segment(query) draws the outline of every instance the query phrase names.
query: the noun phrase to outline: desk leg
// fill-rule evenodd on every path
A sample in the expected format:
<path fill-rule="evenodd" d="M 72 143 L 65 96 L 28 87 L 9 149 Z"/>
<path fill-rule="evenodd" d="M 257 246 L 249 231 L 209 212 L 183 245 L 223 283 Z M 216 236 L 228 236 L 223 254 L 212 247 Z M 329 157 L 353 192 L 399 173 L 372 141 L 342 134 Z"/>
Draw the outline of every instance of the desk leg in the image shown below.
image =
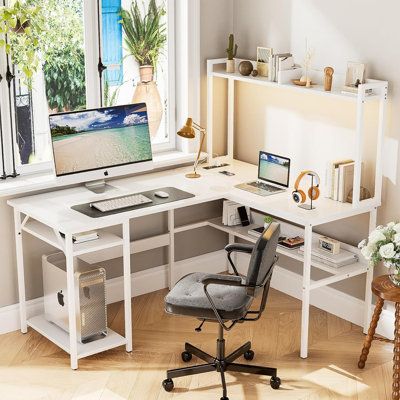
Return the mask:
<path fill-rule="evenodd" d="M 20 212 L 14 209 L 15 238 L 16 250 L 16 258 L 17 268 L 18 284 L 19 300 L 20 322 L 20 328 L 22 333 L 27 333 L 26 301 L 25 286 L 24 264 L 23 255 L 22 231 L 21 228 L 21 216 Z"/>
<path fill-rule="evenodd" d="M 175 283 L 174 269 L 175 257 L 175 229 L 174 214 L 174 210 L 168 210 L 168 222 L 169 240 L 168 263 L 167 282 L 170 291 Z"/>
<path fill-rule="evenodd" d="M 302 292 L 302 308 L 301 331 L 301 341 L 300 358 L 308 358 L 308 344 L 309 322 L 310 289 L 311 269 L 312 228 L 313 226 L 309 225 L 305 226 L 304 249 L 303 281 Z"/>
<path fill-rule="evenodd" d="M 71 234 L 65 234 L 65 251 L 66 263 L 68 302 L 69 328 L 70 352 L 70 358 L 71 368 L 74 370 L 78 369 L 77 339 L 76 314 L 75 284 L 74 267 L 73 245 L 72 236 Z"/>
<path fill-rule="evenodd" d="M 130 249 L 130 227 L 129 222 L 123 222 L 123 263 L 124 285 L 124 302 L 125 324 L 125 337 L 127 341 L 126 346 L 126 351 L 131 352 L 133 347 L 132 342 L 132 311 L 131 300 L 132 296 L 131 285 L 131 275 L 130 258 L 131 254 Z"/>
<path fill-rule="evenodd" d="M 366 274 L 365 302 L 364 303 L 364 325 L 363 330 L 364 334 L 367 334 L 369 325 L 372 315 L 371 311 L 372 299 L 372 295 L 371 286 L 373 278 L 374 272 L 372 267 L 370 267 Z M 370 212 L 369 227 L 369 233 L 376 228 L 377 214 L 377 208 Z"/>

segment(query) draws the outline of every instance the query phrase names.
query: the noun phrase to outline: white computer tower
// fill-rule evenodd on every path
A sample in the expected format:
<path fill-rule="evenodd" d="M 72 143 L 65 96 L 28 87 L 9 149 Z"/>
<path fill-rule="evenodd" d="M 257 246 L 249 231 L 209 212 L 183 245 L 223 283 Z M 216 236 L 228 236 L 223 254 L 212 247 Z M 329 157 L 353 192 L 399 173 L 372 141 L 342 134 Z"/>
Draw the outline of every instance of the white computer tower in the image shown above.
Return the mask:
<path fill-rule="evenodd" d="M 105 285 L 106 281 L 106 273 L 104 268 L 95 268 L 79 259 L 75 258 L 75 293 L 72 293 L 75 297 L 77 320 L 77 335 L 79 342 L 84 343 L 98 339 L 107 335 L 107 314 Z M 63 253 L 57 253 L 49 256 L 43 255 L 42 260 L 45 316 L 47 320 L 55 324 L 67 332 L 69 332 L 68 303 L 68 297 L 66 267 L 65 257 Z"/>

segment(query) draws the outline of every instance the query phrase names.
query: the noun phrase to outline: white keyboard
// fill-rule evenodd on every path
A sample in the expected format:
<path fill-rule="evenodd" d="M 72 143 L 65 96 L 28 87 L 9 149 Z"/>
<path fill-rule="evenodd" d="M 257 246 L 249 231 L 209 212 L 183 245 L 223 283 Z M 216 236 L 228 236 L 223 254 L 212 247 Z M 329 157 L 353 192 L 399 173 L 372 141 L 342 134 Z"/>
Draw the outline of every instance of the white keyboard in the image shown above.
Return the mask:
<path fill-rule="evenodd" d="M 102 212 L 106 212 L 136 206 L 145 204 L 152 203 L 152 200 L 145 196 L 141 194 L 135 194 L 133 195 L 129 195 L 122 197 L 91 203 L 90 206 Z"/>

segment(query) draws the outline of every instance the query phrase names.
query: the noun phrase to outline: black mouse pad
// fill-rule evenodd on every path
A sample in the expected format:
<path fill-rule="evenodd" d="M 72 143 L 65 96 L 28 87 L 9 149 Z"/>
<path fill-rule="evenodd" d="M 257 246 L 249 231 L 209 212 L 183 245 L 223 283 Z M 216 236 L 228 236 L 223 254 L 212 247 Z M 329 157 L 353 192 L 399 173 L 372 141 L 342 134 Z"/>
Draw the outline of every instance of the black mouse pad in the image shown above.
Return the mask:
<path fill-rule="evenodd" d="M 96 209 L 97 208 L 90 207 L 90 203 L 72 206 L 72 209 L 92 218 L 97 218 L 115 214 L 119 214 L 121 213 L 139 209 L 144 208 L 152 207 L 157 205 L 164 204 L 181 200 L 194 197 L 196 196 L 192 194 L 172 187 L 165 187 L 153 190 L 134 194 L 141 194 L 147 197 L 152 200 L 152 203 L 141 204 L 136 206 L 105 212 L 102 212 Z M 168 192 L 169 196 L 168 198 L 162 198 L 156 197 L 154 193 L 158 191 Z M 130 194 L 125 194 L 114 198 L 125 197 Z"/>

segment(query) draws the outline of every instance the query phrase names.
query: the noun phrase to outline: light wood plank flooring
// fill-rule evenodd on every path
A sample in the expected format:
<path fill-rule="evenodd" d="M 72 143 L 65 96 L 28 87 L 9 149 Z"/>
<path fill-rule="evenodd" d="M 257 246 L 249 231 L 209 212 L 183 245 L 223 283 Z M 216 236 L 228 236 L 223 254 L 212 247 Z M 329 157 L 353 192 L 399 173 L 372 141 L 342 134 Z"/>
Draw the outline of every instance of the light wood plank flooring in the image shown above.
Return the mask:
<path fill-rule="evenodd" d="M 212 373 L 175 380 L 175 391 L 167 394 L 160 386 L 165 376 L 165 370 L 183 365 L 180 356 L 184 342 L 188 341 L 214 355 L 217 330 L 216 324 L 206 324 L 201 334 L 193 330 L 199 324 L 195 319 L 170 316 L 163 312 L 163 301 L 166 291 L 159 291 L 133 299 L 134 349 L 133 354 L 127 354 L 123 347 L 79 361 L 79 371 L 70 371 L 68 355 L 37 333 L 31 330 L 25 335 L 16 332 L 0 336 L 0 400 L 114 400 L 133 399 L 148 400 L 181 399 L 200 400 L 219 399 L 222 395 L 219 374 Z M 228 352 L 251 339 L 256 356 L 251 364 L 276 366 L 283 383 L 279 391 L 272 390 L 268 384 L 269 378 L 239 374 L 227 374 L 229 400 L 253 399 L 350 400 L 383 400 L 391 398 L 392 346 L 374 341 L 365 371 L 358 370 L 357 363 L 364 337 L 360 328 L 316 308 L 312 307 L 310 321 L 310 351 L 308 360 L 298 358 L 301 302 L 279 292 L 271 290 L 266 311 L 260 321 L 238 325 L 226 335 Z M 114 330 L 123 333 L 123 303 L 109 305 L 109 323 Z"/>

